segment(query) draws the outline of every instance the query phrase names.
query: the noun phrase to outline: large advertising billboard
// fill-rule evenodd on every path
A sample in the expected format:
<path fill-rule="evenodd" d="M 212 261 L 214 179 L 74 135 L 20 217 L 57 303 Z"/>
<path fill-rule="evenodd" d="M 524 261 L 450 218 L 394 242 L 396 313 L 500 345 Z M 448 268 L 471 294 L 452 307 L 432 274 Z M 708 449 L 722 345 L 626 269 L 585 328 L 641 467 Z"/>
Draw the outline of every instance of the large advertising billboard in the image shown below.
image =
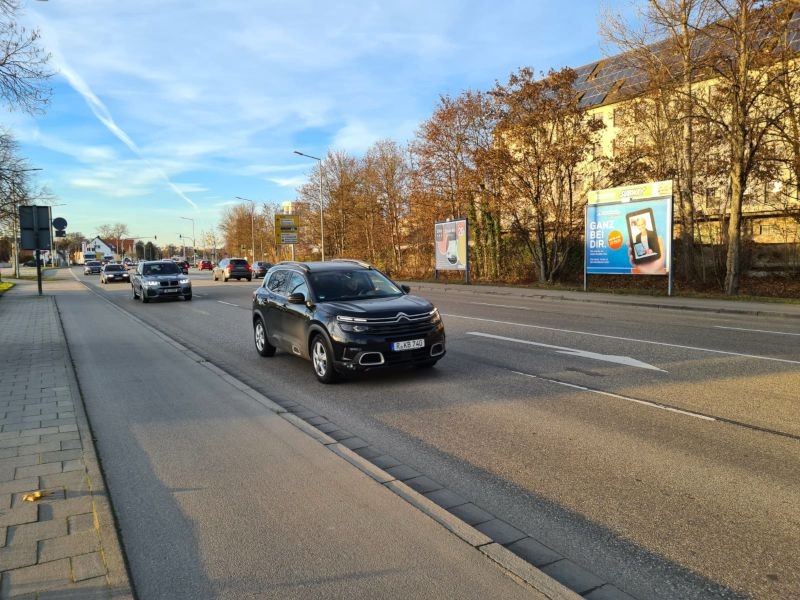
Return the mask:
<path fill-rule="evenodd" d="M 591 274 L 634 274 L 669 275 L 670 269 L 672 230 L 672 181 L 662 181 L 651 183 L 590 191 L 587 204 L 585 241 L 586 273 Z"/>
<path fill-rule="evenodd" d="M 451 270 L 466 271 L 468 262 L 467 250 L 468 244 L 468 231 L 467 218 L 435 223 L 435 270 L 440 271 Z"/>

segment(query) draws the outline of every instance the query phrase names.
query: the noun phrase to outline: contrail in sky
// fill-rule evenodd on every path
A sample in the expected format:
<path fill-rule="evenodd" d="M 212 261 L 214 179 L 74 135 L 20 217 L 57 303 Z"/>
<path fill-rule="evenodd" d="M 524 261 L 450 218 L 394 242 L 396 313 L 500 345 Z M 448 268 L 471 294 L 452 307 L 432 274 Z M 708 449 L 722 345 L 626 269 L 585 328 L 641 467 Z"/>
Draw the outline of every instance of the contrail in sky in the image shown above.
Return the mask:
<path fill-rule="evenodd" d="M 199 207 L 174 184 L 163 170 L 152 163 L 146 158 L 133 140 L 115 122 L 105 105 L 97 98 L 83 78 L 61 60 L 60 65 L 60 72 L 66 79 L 72 88 L 76 90 L 84 99 L 93 113 L 98 119 L 111 133 L 121 141 L 135 154 L 149 166 L 156 170 L 171 189 L 196 210 Z"/>

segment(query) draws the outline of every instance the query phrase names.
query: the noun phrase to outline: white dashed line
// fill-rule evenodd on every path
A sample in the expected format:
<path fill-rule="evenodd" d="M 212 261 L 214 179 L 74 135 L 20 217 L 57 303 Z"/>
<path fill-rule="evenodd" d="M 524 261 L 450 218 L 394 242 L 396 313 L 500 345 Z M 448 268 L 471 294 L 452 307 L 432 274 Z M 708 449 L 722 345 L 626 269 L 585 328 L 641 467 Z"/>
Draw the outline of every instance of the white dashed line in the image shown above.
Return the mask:
<path fill-rule="evenodd" d="M 800 336 L 800 333 L 795 333 L 774 331 L 754 329 L 740 328 L 736 327 L 718 326 L 714 326 L 715 328 L 729 330 L 733 330 L 750 332 L 765 333 L 777 335 Z"/>

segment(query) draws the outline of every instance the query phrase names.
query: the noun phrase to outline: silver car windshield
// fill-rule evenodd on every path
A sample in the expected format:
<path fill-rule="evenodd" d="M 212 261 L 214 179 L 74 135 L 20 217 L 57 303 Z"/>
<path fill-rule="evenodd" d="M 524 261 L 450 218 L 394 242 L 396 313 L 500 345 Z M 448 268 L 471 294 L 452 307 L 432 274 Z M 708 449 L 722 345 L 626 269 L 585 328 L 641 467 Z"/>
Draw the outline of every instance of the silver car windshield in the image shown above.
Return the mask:
<path fill-rule="evenodd" d="M 143 268 L 143 275 L 176 275 L 182 272 L 175 263 L 154 263 L 156 264 L 146 265 Z"/>

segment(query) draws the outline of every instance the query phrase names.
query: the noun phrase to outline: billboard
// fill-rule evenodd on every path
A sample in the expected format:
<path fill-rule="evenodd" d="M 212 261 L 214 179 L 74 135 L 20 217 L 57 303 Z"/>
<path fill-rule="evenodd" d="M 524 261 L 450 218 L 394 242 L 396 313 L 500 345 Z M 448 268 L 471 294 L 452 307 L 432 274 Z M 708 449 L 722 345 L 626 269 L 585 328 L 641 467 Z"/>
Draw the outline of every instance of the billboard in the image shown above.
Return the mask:
<path fill-rule="evenodd" d="M 435 270 L 449 270 L 466 271 L 468 263 L 467 249 L 468 245 L 468 229 L 467 218 L 435 223 Z"/>
<path fill-rule="evenodd" d="M 275 239 L 277 245 L 298 244 L 299 220 L 299 215 L 285 214 L 275 214 Z"/>
<path fill-rule="evenodd" d="M 586 214 L 585 249 L 586 269 L 587 274 L 634 274 L 669 275 L 671 266 L 672 218 L 672 181 L 661 181 L 652 183 L 599 190 L 589 192 Z"/>

